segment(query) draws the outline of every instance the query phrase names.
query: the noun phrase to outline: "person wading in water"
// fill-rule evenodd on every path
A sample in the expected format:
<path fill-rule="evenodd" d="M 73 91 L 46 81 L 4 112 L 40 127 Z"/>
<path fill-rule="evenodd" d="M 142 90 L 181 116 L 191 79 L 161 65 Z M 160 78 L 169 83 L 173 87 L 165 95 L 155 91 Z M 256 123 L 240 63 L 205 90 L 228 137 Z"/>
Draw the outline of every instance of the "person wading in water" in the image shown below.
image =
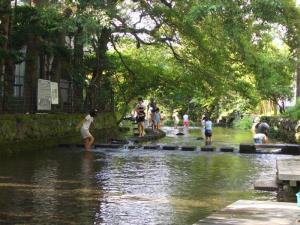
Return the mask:
<path fill-rule="evenodd" d="M 90 126 L 94 120 L 94 117 L 96 117 L 98 111 L 96 110 L 98 109 L 94 109 L 89 112 L 89 114 L 75 127 L 78 129 L 80 128 L 81 135 L 84 141 L 84 144 L 85 150 L 90 150 L 92 145 L 93 144 L 95 139 L 92 135 L 89 130 Z"/>

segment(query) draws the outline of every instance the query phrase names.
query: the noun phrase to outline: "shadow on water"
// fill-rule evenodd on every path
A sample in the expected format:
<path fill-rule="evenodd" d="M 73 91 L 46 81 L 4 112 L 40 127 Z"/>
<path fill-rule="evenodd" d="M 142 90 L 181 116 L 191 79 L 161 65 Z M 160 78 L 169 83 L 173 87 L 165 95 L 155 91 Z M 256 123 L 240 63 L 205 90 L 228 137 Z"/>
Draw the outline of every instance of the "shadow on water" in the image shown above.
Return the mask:
<path fill-rule="evenodd" d="M 277 196 L 273 193 L 253 191 L 253 181 L 260 177 L 268 177 L 275 172 L 275 161 L 280 155 L 242 155 L 234 153 L 189 152 L 175 151 L 147 150 L 138 149 L 132 150 L 123 149 L 117 150 L 105 150 L 97 149 L 91 152 L 85 152 L 80 149 L 54 149 L 50 151 L 32 153 L 4 160 L 0 158 L 0 224 L 114 224 L 128 224 L 132 225 L 149 224 L 192 224 L 213 212 L 239 199 L 275 200 Z M 213 141 L 215 145 L 237 145 L 241 142 L 251 141 L 251 133 L 228 129 L 215 129 Z M 182 137 L 176 136 L 175 130 L 165 128 L 168 136 L 158 142 L 159 144 L 202 145 L 201 141 L 195 139 L 202 132 L 198 129 L 191 129 Z"/>

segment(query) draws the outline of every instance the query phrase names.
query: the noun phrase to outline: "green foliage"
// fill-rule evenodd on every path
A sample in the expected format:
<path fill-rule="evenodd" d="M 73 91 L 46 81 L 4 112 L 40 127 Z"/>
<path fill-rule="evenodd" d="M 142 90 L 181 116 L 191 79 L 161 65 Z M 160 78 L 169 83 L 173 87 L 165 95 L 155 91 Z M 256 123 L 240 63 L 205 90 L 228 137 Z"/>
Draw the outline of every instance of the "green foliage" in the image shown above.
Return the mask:
<path fill-rule="evenodd" d="M 245 130 L 247 130 L 251 129 L 251 128 L 253 124 L 253 119 L 251 117 L 245 116 L 245 117 L 237 119 L 236 118 L 233 122 L 233 127 Z"/>
<path fill-rule="evenodd" d="M 131 109 L 137 96 L 153 96 L 170 112 L 175 109 L 189 113 L 194 120 L 206 113 L 216 118 L 223 112 L 253 110 L 261 100 L 271 100 L 275 103 L 279 97 L 289 98 L 291 94 L 291 86 L 296 63 L 295 58 L 300 41 L 300 13 L 293 0 L 262 0 L 244 1 L 226 0 L 176 1 L 176 4 L 170 5 L 165 1 L 153 1 L 149 0 L 132 2 L 128 1 L 81 1 L 66 1 L 64 5 L 50 2 L 34 7 L 24 6 L 14 8 L 14 16 L 12 34 L 13 51 L 25 46 L 33 35 L 36 41 L 36 46 L 40 55 L 53 56 L 60 56 L 64 63 L 64 70 L 75 83 L 85 87 L 90 98 L 102 105 L 109 103 L 119 111 L 126 113 Z M 58 36 L 62 33 L 74 41 L 67 46 L 58 41 Z M 285 45 L 284 49 L 280 49 L 275 46 L 273 40 L 277 37 L 279 32 Z M 131 16 L 133 12 L 140 15 L 141 23 Z M 87 75 L 92 76 L 88 81 Z"/>
<path fill-rule="evenodd" d="M 285 117 L 287 117 L 291 119 L 296 121 L 300 119 L 300 99 L 298 99 L 295 106 L 290 108 L 287 108 L 285 113 L 282 115 Z"/>

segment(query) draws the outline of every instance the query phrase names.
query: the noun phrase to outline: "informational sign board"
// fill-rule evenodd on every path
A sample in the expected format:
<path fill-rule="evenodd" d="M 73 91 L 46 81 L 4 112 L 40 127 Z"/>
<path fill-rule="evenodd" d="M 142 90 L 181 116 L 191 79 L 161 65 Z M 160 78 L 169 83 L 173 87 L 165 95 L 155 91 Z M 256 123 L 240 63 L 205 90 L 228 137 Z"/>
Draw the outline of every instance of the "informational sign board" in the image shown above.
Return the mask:
<path fill-rule="evenodd" d="M 38 79 L 38 83 L 37 104 L 37 110 L 51 110 L 51 81 L 42 79 Z"/>
<path fill-rule="evenodd" d="M 58 88 L 58 83 L 56 82 L 51 82 L 51 103 L 53 104 L 57 104 L 55 105 L 59 104 Z"/>

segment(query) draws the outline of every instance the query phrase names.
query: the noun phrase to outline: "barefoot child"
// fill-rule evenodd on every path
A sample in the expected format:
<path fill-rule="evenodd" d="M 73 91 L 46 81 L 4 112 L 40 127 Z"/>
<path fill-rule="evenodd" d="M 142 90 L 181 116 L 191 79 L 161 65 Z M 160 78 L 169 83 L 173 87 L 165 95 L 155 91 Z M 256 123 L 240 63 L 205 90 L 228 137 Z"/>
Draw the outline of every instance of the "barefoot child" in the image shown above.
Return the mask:
<path fill-rule="evenodd" d="M 86 150 L 90 150 L 93 143 L 95 139 L 94 138 L 89 131 L 90 126 L 94 119 L 95 115 L 96 117 L 97 111 L 96 109 L 93 110 L 91 110 L 89 114 L 78 124 L 76 128 L 79 129 L 80 127 L 80 130 L 82 137 L 84 140 L 85 151 Z"/>

